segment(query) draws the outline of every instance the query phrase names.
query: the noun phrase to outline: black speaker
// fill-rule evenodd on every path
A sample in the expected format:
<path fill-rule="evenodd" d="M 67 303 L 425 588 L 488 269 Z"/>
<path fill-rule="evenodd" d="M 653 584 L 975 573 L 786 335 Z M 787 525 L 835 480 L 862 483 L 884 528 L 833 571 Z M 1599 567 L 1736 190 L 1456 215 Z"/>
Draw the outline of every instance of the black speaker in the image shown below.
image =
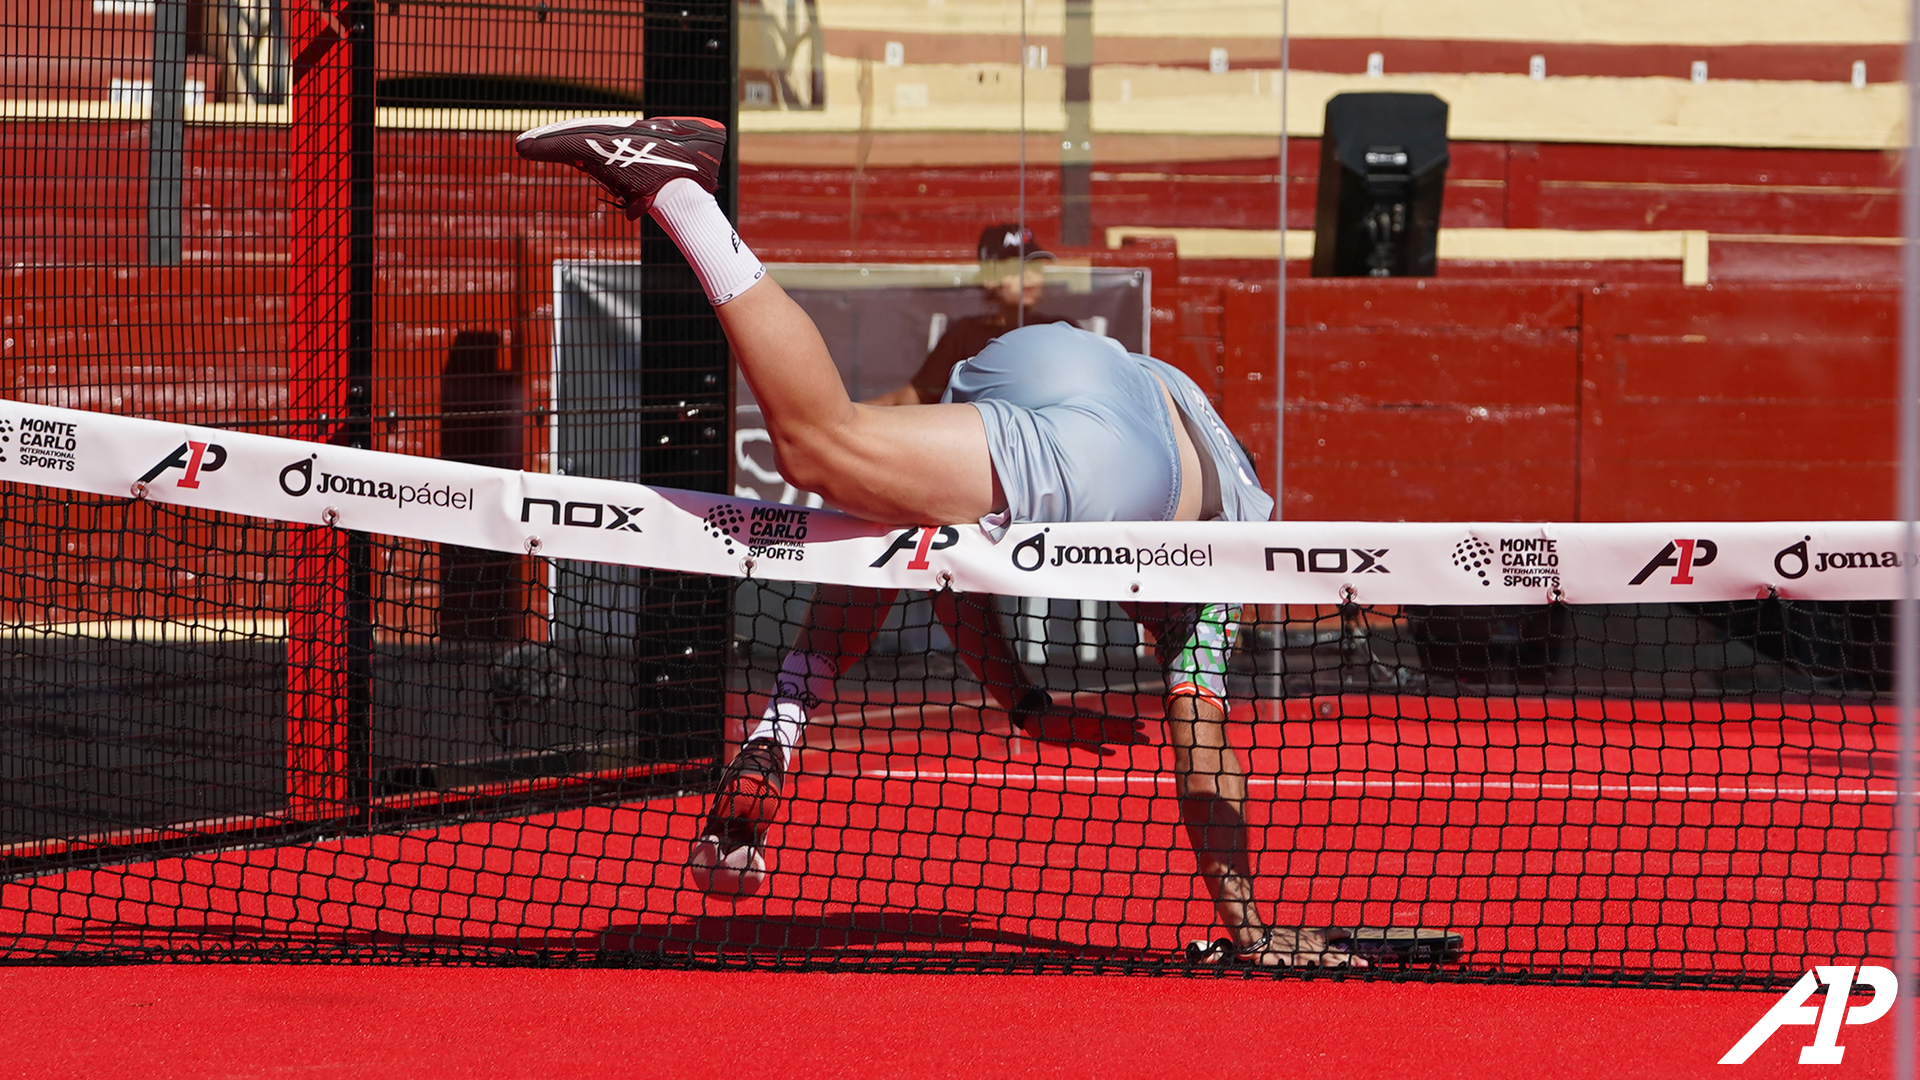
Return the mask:
<path fill-rule="evenodd" d="M 1435 272 L 1437 238 L 1448 155 L 1446 102 L 1428 93 L 1341 93 L 1327 103 L 1322 140 L 1312 276 L 1432 276 Z"/>

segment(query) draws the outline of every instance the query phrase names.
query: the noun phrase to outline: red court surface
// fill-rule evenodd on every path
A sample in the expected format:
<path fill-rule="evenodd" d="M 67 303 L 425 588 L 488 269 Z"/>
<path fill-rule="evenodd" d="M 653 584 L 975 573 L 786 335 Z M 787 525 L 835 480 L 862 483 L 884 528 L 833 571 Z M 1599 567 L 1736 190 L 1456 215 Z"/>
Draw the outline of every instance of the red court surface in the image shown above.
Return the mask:
<path fill-rule="evenodd" d="M 1783 1028 L 1741 1067 L 1714 1064 L 1775 1000 L 1762 994 L 1277 980 L 646 972 L 642 971 L 164 965 L 135 967 L 0 969 L 7 1019 L 0 1027 L 0 1075 L 23 1077 L 595 1078 L 1008 1077 L 1118 1078 L 1370 1077 L 1550 1080 L 1554 1078 L 1877 1077 L 1887 1076 L 1892 1019 L 1843 1028 L 1841 1065 L 1798 1065 L 1812 1028 Z"/>
<path fill-rule="evenodd" d="M 1183 838 L 1155 702 L 1127 694 L 1081 705 L 1145 718 L 1150 742 L 1105 755 L 1014 738 L 964 702 L 888 702 L 815 723 L 797 763 L 786 820 L 770 836 L 776 870 L 765 894 L 732 906 L 692 890 L 681 871 L 707 802 L 700 796 L 110 867 L 9 883 L 0 894 L 0 930 L 23 951 L 295 939 L 371 945 L 405 939 L 462 948 L 837 952 L 934 949 L 1166 959 L 1190 939 L 1213 937 L 1215 917 Z M 1288 700 L 1284 713 L 1233 726 L 1248 764 L 1260 902 L 1281 925 L 1424 925 L 1462 932 L 1471 964 L 1504 968 L 1796 975 L 1812 963 L 1854 963 L 1891 954 L 1884 862 L 1891 806 L 1884 718 L 1862 706 L 1354 696 Z"/>
<path fill-rule="evenodd" d="M 1777 1000 L 1767 993 L 1271 978 L 803 973 L 179 963 L 142 966 L 0 968 L 0 1074 L 30 1077 L 939 1077 L 1600 1077 L 1887 1076 L 1892 1019 L 1841 1029 L 1842 1065 L 1798 1065 L 1812 1028 L 1786 1027 L 1742 1067 L 1715 1063 Z M 1159 958 L 1213 927 L 1169 794 L 1167 752 L 1147 701 L 1118 697 L 1082 707 L 1141 711 L 1150 742 L 1111 753 L 1033 745 L 967 702 L 894 702 L 817 723 L 799 760 L 769 893 L 730 907 L 691 890 L 680 870 L 706 801 L 699 796 L 80 871 L 5 885 L 3 931 L 20 945 L 69 954 L 107 945 L 306 941 L 350 949 L 409 940 L 457 950 L 544 947 L 849 958 L 906 949 Z M 1249 813 L 1260 837 L 1263 900 L 1284 920 L 1442 925 L 1460 930 L 1481 965 L 1798 974 L 1806 957 L 1884 957 L 1885 724 L 1870 708 L 1522 700 L 1351 697 L 1288 702 L 1285 713 L 1236 727 L 1255 779 Z"/>

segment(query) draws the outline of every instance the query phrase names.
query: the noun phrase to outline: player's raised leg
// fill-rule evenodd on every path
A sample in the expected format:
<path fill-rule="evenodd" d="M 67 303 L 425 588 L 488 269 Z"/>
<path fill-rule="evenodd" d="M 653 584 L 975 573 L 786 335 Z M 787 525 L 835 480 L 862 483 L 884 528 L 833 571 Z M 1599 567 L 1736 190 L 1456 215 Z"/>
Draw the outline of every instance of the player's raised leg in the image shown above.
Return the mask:
<path fill-rule="evenodd" d="M 979 414 L 972 406 L 955 404 L 880 408 L 852 403 L 824 344 L 809 317 L 770 279 L 716 309 L 737 361 L 761 405 L 780 472 L 793 485 L 821 494 L 835 508 L 873 521 L 933 525 L 976 520 L 1004 507 Z"/>
<path fill-rule="evenodd" d="M 569 121 L 527 131 L 515 141 L 521 156 L 572 165 L 596 180 L 632 215 L 650 213 L 686 256 L 714 305 L 738 363 L 763 410 L 781 473 L 791 482 L 860 517 L 892 523 L 943 524 L 978 519 L 1003 507 L 979 413 L 965 404 L 880 408 L 855 404 L 847 394 L 824 343 L 808 315 L 769 278 L 713 199 L 726 130 L 715 122 L 696 118 L 612 118 Z"/>

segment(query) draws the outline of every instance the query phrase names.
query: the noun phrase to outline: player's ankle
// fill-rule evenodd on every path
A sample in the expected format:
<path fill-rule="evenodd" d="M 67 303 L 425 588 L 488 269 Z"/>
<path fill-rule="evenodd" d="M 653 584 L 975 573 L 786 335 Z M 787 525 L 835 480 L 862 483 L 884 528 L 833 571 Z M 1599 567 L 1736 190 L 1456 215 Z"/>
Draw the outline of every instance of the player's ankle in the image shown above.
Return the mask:
<path fill-rule="evenodd" d="M 806 711 L 798 703 L 789 701 L 771 702 L 761 720 L 747 734 L 745 742 L 750 743 L 760 740 L 770 740 L 780 748 L 782 770 L 790 765 L 793 751 L 801 744 L 807 719 Z"/>
<path fill-rule="evenodd" d="M 679 178 L 668 182 L 653 196 L 647 211 L 675 242 L 696 273 L 711 304 L 718 306 L 736 298 L 765 276 L 764 266 L 742 241 L 712 195 L 691 179 Z"/>

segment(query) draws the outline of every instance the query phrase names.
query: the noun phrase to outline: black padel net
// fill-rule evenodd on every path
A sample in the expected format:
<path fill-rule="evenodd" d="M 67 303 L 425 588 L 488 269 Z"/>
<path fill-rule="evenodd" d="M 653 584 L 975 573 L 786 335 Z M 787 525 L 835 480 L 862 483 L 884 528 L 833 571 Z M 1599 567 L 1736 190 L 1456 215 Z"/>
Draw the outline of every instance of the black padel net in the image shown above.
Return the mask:
<path fill-rule="evenodd" d="M 293 527 L 136 500 L 12 485 L 4 495 L 9 575 L 0 935 L 10 960 L 149 957 L 423 957 L 557 962 L 1203 969 L 1306 940 L 1395 970 L 1765 985 L 1835 958 L 1884 955 L 1889 776 L 1888 604 L 1840 599 L 1597 605 L 1140 604 L 683 576 L 538 558 L 519 571 L 512 639 L 449 634 L 448 545 L 368 536 L 377 592 L 344 708 L 321 722 L 298 712 Z M 780 516 L 778 507 L 731 502 L 743 521 Z M 1668 579 L 1680 559 L 1638 546 Z M 1197 723 L 1217 690 L 1225 724 Z M 1202 694 L 1173 689 L 1198 670 Z"/>

